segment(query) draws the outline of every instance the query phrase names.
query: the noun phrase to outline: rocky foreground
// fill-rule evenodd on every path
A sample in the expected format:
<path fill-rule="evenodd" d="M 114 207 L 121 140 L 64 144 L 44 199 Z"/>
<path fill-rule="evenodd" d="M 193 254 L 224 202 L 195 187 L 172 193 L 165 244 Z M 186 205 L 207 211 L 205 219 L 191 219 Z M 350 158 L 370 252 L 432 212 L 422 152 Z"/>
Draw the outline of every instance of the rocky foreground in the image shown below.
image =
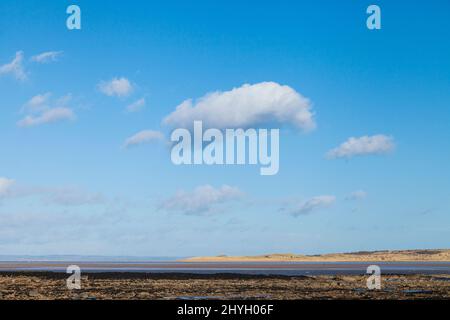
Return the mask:
<path fill-rule="evenodd" d="M 280 277 L 229 275 L 212 275 L 154 274 L 143 274 L 121 273 L 82 275 L 82 290 L 68 290 L 66 286 L 66 275 L 50 273 L 0 273 L 0 300 L 46 300 L 61 299 L 102 300 L 106 299 L 121 300 L 178 299 L 361 299 L 450 299 L 450 275 L 382 275 L 382 289 L 373 291 L 367 289 L 366 282 L 368 276 L 324 276 Z"/>

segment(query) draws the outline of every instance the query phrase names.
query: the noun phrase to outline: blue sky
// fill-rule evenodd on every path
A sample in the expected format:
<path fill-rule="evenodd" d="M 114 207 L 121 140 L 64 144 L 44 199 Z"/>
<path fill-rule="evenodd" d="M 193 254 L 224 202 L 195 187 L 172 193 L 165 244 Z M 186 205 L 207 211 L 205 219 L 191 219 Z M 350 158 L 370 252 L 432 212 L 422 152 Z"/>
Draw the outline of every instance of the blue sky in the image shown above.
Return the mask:
<path fill-rule="evenodd" d="M 376 1 L 382 11 L 382 30 L 369 31 L 366 26 L 368 1 L 247 1 L 150 2 L 146 1 L 74 1 L 82 10 L 82 30 L 69 31 L 65 26 L 69 1 L 2 1 L 0 7 L 0 254 L 72 254 L 170 256 L 233 254 L 255 254 L 271 252 L 317 253 L 359 250 L 446 247 L 450 244 L 450 153 L 448 148 L 450 111 L 450 4 L 446 1 Z M 280 172 L 274 176 L 260 176 L 256 166 L 173 166 L 168 146 L 159 139 L 124 149 L 125 140 L 146 129 L 169 136 L 171 131 L 163 122 L 184 100 L 201 98 L 212 92 L 223 93 L 249 84 L 264 91 L 266 82 L 274 90 L 288 89 L 310 100 L 311 119 L 317 127 L 307 133 L 288 122 L 270 118 L 272 126 L 280 128 Z M 354 137 L 357 144 L 347 145 L 347 156 L 330 158 L 326 155 Z M 127 113 L 127 107 L 138 101 L 136 111 Z M 247 105 L 243 102 L 242 117 L 248 115 Z M 212 106 L 211 116 L 221 117 Z"/>

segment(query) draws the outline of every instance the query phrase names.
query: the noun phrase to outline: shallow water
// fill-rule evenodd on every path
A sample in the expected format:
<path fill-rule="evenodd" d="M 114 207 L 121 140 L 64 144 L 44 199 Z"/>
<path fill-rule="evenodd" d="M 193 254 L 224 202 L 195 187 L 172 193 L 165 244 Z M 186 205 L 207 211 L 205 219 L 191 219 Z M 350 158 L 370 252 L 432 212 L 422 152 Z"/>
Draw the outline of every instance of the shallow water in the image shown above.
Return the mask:
<path fill-rule="evenodd" d="M 0 272 L 33 271 L 65 272 L 68 265 L 78 265 L 83 272 L 120 272 L 165 273 L 211 274 L 230 273 L 234 274 L 265 275 L 297 276 L 306 275 L 345 275 L 366 274 L 368 265 L 379 265 L 383 274 L 450 274 L 450 262 L 241 262 L 206 262 L 202 263 L 196 262 L 152 261 L 121 262 L 121 261 L 102 262 L 52 261 L 23 261 L 19 262 L 0 262 Z"/>

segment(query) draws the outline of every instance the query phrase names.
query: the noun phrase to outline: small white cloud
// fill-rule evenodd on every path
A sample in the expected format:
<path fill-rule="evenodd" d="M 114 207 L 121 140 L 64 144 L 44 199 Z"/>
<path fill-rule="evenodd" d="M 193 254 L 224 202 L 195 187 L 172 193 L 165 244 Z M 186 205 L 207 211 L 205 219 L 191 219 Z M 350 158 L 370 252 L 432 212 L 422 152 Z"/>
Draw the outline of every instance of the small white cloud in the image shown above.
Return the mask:
<path fill-rule="evenodd" d="M 68 120 L 74 120 L 76 117 L 73 111 L 69 108 L 60 107 L 62 108 L 55 108 L 43 111 L 42 113 L 36 116 L 32 115 L 28 115 L 23 119 L 18 122 L 18 126 L 23 127 L 28 127 L 40 125 L 59 121 Z"/>
<path fill-rule="evenodd" d="M 323 208 L 329 207 L 333 204 L 334 204 L 336 200 L 336 196 L 327 195 L 323 195 L 321 196 L 317 196 L 310 199 L 301 203 L 297 206 L 291 209 L 290 212 L 294 217 L 297 217 L 301 215 L 306 215 L 311 213 L 316 210 Z"/>
<path fill-rule="evenodd" d="M 3 197 L 7 196 L 10 193 L 11 189 L 15 183 L 15 181 L 14 180 L 2 177 L 0 177 L 0 198 Z"/>
<path fill-rule="evenodd" d="M 210 214 L 218 211 L 219 210 L 218 206 L 222 205 L 227 202 L 237 200 L 243 196 L 243 194 L 238 188 L 225 185 L 219 188 L 208 185 L 196 187 L 192 192 L 178 191 L 176 195 L 162 202 L 159 208 L 169 211 L 179 212 L 188 215 L 199 215 Z"/>
<path fill-rule="evenodd" d="M 28 113 L 24 118 L 18 121 L 17 125 L 21 127 L 29 127 L 54 122 L 66 120 L 74 120 L 76 117 L 74 111 L 66 106 L 70 101 L 72 96 L 69 94 L 54 100 L 55 101 L 50 101 L 51 95 L 53 95 L 49 92 L 44 94 L 39 94 L 31 98 L 23 107 L 22 111 Z"/>
<path fill-rule="evenodd" d="M 131 113 L 140 111 L 145 107 L 146 103 L 146 102 L 145 98 L 141 98 L 143 99 L 140 99 L 131 104 L 126 107 L 126 111 Z"/>
<path fill-rule="evenodd" d="M 365 136 L 358 138 L 352 137 L 338 147 L 332 150 L 327 153 L 327 157 L 330 159 L 339 158 L 350 158 L 354 156 L 364 155 L 379 154 L 385 154 L 390 152 L 394 150 L 395 146 L 393 138 L 385 135 L 376 135 L 372 136 Z"/>
<path fill-rule="evenodd" d="M 130 95 L 133 90 L 133 87 L 129 80 L 123 77 L 121 78 L 113 78 L 112 80 L 108 81 L 101 82 L 98 86 L 99 90 L 104 94 L 108 96 L 125 97 L 129 95 Z"/>
<path fill-rule="evenodd" d="M 137 145 L 158 141 L 162 141 L 164 140 L 164 136 L 161 132 L 157 131 L 149 130 L 143 130 L 132 136 L 125 141 L 124 146 L 126 148 Z"/>
<path fill-rule="evenodd" d="M 367 192 L 360 190 L 353 192 L 346 197 L 347 200 L 361 200 L 366 198 L 367 196 Z"/>
<path fill-rule="evenodd" d="M 22 81 L 27 79 L 27 76 L 25 71 L 24 70 L 23 63 L 24 55 L 22 51 L 17 51 L 15 57 L 10 63 L 0 66 L 0 75 L 12 74 L 17 80 L 21 80 Z"/>
<path fill-rule="evenodd" d="M 61 51 L 48 51 L 50 52 L 45 52 L 38 55 L 33 56 L 31 59 L 31 61 L 39 63 L 45 63 L 54 62 L 58 60 L 58 58 L 64 53 Z"/>
<path fill-rule="evenodd" d="M 196 100 L 187 100 L 182 103 L 169 115 L 163 120 L 163 124 L 174 127 L 190 127 L 195 120 L 203 120 L 204 126 L 222 129 L 227 128 L 242 128 L 260 125 L 267 123 L 276 123 L 280 124 L 287 123 L 291 124 L 302 130 L 307 131 L 313 130 L 316 126 L 310 101 L 290 87 L 273 82 L 264 82 L 253 85 L 246 84 L 238 88 L 235 88 L 230 91 L 210 93 Z"/>

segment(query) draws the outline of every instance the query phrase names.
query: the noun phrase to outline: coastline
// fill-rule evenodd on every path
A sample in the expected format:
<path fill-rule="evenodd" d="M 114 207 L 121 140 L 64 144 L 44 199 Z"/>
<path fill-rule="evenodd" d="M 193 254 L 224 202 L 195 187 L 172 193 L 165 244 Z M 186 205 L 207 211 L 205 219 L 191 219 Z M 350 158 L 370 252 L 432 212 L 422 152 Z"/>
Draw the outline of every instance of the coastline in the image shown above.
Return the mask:
<path fill-rule="evenodd" d="M 318 255 L 282 254 L 271 254 L 255 256 L 226 256 L 226 255 L 207 257 L 195 257 L 177 260 L 181 262 L 450 262 L 450 249 L 425 249 L 423 250 L 400 250 L 368 251 L 344 253 L 335 253 Z"/>
<path fill-rule="evenodd" d="M 125 262 L 113 261 L 78 261 L 13 261 L 0 263 L 0 300 L 249 300 L 328 300 L 342 299 L 353 300 L 390 299 L 399 300 L 450 299 L 450 249 L 437 249 L 435 250 L 413 250 L 362 252 L 308 256 L 289 254 L 278 254 L 249 257 L 229 257 L 225 256 L 192 258 L 175 261 L 129 261 Z M 367 285 L 368 275 L 365 268 L 372 262 L 378 262 L 381 269 L 381 290 L 368 290 Z M 81 270 L 81 290 L 68 290 L 66 281 L 70 275 L 66 273 L 66 266 L 77 263 Z"/>

